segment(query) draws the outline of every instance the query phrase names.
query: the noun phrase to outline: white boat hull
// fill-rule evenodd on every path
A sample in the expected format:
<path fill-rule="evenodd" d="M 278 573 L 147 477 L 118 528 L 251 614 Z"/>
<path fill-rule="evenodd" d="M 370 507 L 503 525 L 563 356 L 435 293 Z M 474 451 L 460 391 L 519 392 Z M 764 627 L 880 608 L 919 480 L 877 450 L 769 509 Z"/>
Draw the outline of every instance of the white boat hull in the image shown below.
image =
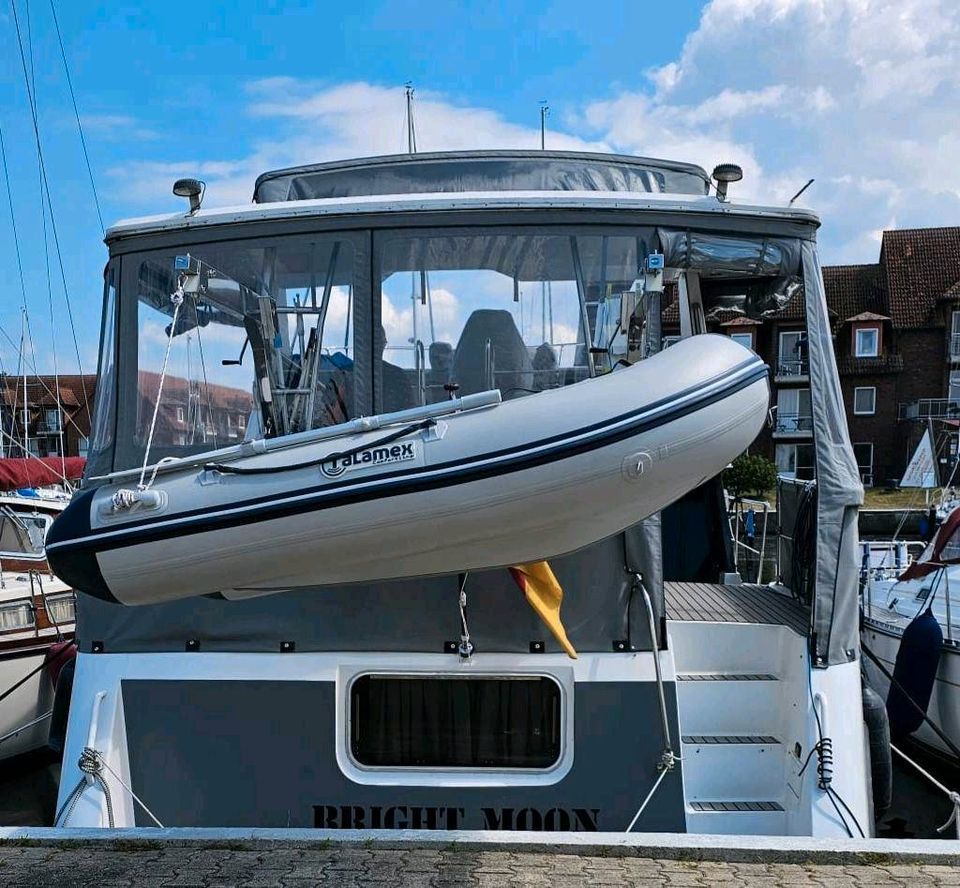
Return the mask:
<path fill-rule="evenodd" d="M 0 689 L 8 690 L 30 673 L 35 673 L 0 703 L 0 761 L 45 746 L 49 735 L 50 721 L 46 715 L 52 710 L 54 690 L 48 669 L 43 668 L 33 672 L 43 664 L 49 648 L 46 644 L 19 651 L 10 651 L 0 654 Z"/>
<path fill-rule="evenodd" d="M 232 461 L 224 472 L 198 466 L 158 475 L 152 490 L 158 494 L 158 507 L 116 512 L 111 502 L 120 485 L 108 485 L 79 495 L 55 524 L 47 540 L 47 555 L 55 572 L 78 589 L 126 604 L 143 604 L 213 593 L 235 598 L 306 587 L 449 573 L 523 563 L 570 552 L 610 536 L 659 510 L 722 469 L 754 440 L 767 416 L 769 393 L 765 367 L 758 357 L 726 337 L 700 335 L 639 364 L 580 384 L 487 408 L 453 414 L 383 445 L 392 428 L 320 441 Z M 230 466 L 272 470 L 266 474 L 229 474 Z M 352 466 L 336 455 L 352 451 Z"/>

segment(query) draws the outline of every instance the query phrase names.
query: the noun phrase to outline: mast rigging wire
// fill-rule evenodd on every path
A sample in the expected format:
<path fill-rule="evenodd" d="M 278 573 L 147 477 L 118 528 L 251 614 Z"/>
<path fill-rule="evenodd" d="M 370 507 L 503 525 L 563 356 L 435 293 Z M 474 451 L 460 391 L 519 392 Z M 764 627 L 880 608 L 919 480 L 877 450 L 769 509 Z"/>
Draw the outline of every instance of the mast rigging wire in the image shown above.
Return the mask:
<path fill-rule="evenodd" d="M 66 56 L 63 40 L 57 17 L 54 0 L 50 0 L 50 7 L 68 87 L 75 115 L 79 137 L 94 199 L 98 220 L 103 233 L 105 229 L 99 199 L 82 125 L 75 93 Z"/>
<path fill-rule="evenodd" d="M 50 193 L 49 182 L 43 157 L 42 146 L 36 102 L 28 71 L 27 58 L 24 48 L 22 31 L 17 10 L 16 0 L 9 0 L 15 27 L 22 70 L 29 103 L 42 183 L 41 194 L 41 202 L 45 199 L 50 219 L 68 314 L 79 372 L 83 374 L 81 355 L 71 301 L 69 295 L 58 231 Z M 83 386 L 84 403 L 88 419 L 92 425 L 92 416 L 86 386 Z"/>

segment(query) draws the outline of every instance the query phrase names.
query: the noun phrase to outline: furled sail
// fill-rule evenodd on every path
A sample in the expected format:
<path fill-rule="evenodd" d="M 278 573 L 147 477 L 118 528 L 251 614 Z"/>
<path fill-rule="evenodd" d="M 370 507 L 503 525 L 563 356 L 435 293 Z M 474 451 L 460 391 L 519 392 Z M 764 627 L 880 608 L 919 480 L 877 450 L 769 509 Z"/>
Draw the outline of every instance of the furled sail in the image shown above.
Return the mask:
<path fill-rule="evenodd" d="M 0 490 L 7 491 L 53 485 L 67 481 L 79 480 L 83 474 L 86 462 L 84 457 L 32 457 L 30 458 L 8 458 L 0 459 Z"/>

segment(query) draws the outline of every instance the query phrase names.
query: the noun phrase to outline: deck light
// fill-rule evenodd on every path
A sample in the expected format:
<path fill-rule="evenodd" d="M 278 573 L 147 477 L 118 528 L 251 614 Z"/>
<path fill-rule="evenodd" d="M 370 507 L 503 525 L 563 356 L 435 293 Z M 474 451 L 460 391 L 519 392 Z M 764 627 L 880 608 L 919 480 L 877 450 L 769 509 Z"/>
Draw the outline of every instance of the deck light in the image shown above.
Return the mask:
<path fill-rule="evenodd" d="M 728 184 L 742 180 L 743 176 L 742 168 L 738 165 L 730 163 L 718 164 L 713 170 L 712 177 L 716 182 L 716 196 L 719 201 L 725 201 L 727 193 Z"/>
<path fill-rule="evenodd" d="M 173 194 L 179 197 L 184 197 L 189 199 L 190 205 L 190 216 L 199 210 L 205 189 L 205 184 L 203 181 L 191 178 L 177 179 L 173 187 Z"/>

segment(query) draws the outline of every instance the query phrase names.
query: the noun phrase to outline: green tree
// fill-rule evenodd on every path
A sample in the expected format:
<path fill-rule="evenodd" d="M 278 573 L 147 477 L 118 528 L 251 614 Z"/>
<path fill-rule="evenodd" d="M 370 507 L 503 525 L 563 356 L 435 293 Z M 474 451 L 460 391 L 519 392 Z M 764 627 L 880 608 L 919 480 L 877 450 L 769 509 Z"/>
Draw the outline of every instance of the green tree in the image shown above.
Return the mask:
<path fill-rule="evenodd" d="M 776 466 L 772 461 L 761 455 L 751 455 L 745 452 L 738 456 L 723 473 L 723 483 L 729 493 L 736 497 L 740 497 L 752 495 L 761 496 L 776 485 L 777 475 Z"/>

